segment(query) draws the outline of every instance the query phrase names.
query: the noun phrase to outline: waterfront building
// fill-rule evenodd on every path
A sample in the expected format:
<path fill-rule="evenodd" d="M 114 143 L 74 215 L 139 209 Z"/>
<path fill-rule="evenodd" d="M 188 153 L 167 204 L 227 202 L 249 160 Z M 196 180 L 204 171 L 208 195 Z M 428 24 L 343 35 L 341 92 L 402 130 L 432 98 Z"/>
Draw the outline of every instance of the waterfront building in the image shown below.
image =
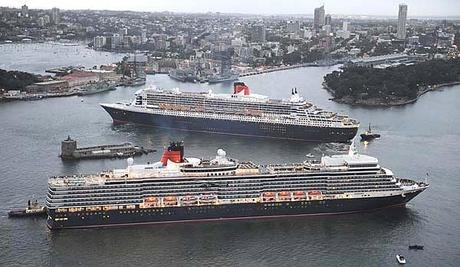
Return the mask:
<path fill-rule="evenodd" d="M 114 33 L 116 34 L 113 34 L 111 41 L 111 47 L 112 49 L 116 49 L 119 48 L 119 47 L 122 43 L 122 38 L 120 34 Z"/>
<path fill-rule="evenodd" d="M 60 92 L 69 87 L 69 83 L 65 80 L 53 80 L 51 81 L 47 81 L 35 83 L 26 87 L 25 90 L 26 92 L 31 93 Z"/>
<path fill-rule="evenodd" d="M 70 74 L 66 75 L 61 78 L 66 81 L 67 81 L 70 87 L 79 86 L 84 85 L 90 83 L 95 83 L 99 81 L 99 78 L 97 74 L 93 72 L 75 70 Z"/>
<path fill-rule="evenodd" d="M 367 67 L 382 68 L 399 65 L 404 64 L 413 64 L 413 63 L 425 60 L 425 57 L 408 55 L 403 53 L 399 53 L 397 54 L 393 54 L 363 58 L 351 60 L 344 65 L 349 66 L 354 66 Z"/>
<path fill-rule="evenodd" d="M 96 49 L 100 49 L 104 47 L 105 47 L 106 43 L 106 37 L 104 36 L 96 36 L 94 39 L 94 48 Z"/>
<path fill-rule="evenodd" d="M 397 34 L 397 39 L 401 39 L 401 40 L 406 38 L 406 29 L 407 11 L 407 5 L 404 4 L 400 4 L 399 7 L 398 19 Z"/>

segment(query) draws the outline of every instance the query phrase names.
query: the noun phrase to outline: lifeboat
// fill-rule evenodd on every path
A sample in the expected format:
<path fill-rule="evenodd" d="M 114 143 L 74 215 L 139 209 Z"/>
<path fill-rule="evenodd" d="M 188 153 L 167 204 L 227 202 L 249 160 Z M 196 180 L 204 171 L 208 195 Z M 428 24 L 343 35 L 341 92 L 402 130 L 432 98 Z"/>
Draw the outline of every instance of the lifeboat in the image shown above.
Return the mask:
<path fill-rule="evenodd" d="M 169 197 L 164 197 L 163 200 L 163 204 L 166 206 L 173 206 L 177 205 L 177 197 L 173 196 L 167 196 Z"/>
<path fill-rule="evenodd" d="M 198 197 L 194 196 L 185 196 L 181 198 L 181 204 L 185 206 L 192 205 L 197 205 L 198 203 Z"/>
<path fill-rule="evenodd" d="M 148 207 L 155 206 L 158 204 L 158 199 L 156 197 L 150 196 L 149 197 L 145 197 L 144 200 L 144 206 Z"/>
<path fill-rule="evenodd" d="M 314 200 L 321 200 L 323 198 L 322 193 L 321 191 L 308 191 L 308 195 L 309 199 Z"/>
<path fill-rule="evenodd" d="M 277 195 L 273 192 L 266 192 L 262 193 L 262 200 L 265 201 L 274 201 L 276 196 Z"/>
<path fill-rule="evenodd" d="M 306 193 L 303 191 L 295 191 L 294 193 L 293 191 L 293 196 L 294 200 L 304 200 L 308 197 L 306 197 Z"/>
<path fill-rule="evenodd" d="M 205 204 L 215 204 L 217 201 L 217 196 L 213 195 L 203 195 L 199 197 L 199 199 L 200 203 Z"/>
<path fill-rule="evenodd" d="M 157 201 L 159 200 L 155 197 L 145 197 L 144 200 L 144 202 L 155 203 L 159 202 Z"/>
<path fill-rule="evenodd" d="M 290 192 L 282 191 L 284 192 L 279 192 L 278 195 L 278 200 L 283 201 L 291 200 L 291 194 Z"/>

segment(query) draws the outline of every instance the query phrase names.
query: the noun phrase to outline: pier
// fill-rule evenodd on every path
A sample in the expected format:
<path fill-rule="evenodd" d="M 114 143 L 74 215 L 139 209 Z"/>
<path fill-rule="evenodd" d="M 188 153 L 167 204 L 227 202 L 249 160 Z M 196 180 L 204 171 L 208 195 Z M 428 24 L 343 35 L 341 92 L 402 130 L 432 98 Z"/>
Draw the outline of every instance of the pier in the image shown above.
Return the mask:
<path fill-rule="evenodd" d="M 313 67 L 332 66 L 340 63 L 337 61 L 328 61 L 326 62 L 317 62 L 305 63 L 293 65 L 285 66 L 275 67 L 259 70 L 252 71 L 240 74 L 239 77 L 243 77 L 250 76 L 258 75 L 268 73 L 279 71 L 289 70 L 298 68 L 309 67 Z"/>

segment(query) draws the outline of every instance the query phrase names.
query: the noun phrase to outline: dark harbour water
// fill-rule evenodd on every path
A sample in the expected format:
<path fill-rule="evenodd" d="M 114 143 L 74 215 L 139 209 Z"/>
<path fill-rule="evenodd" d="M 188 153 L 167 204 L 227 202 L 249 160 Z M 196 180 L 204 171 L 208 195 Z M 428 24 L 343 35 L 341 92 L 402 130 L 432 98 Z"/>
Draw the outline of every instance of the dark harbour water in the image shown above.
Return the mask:
<path fill-rule="evenodd" d="M 185 140 L 186 154 L 213 157 L 217 148 L 224 148 L 229 156 L 259 163 L 302 161 L 309 152 L 318 155 L 345 152 L 349 147 L 338 144 L 314 144 L 302 142 L 180 132 L 130 125 L 112 126 L 111 119 L 97 103 L 131 99 L 137 88 L 119 88 L 115 91 L 90 96 L 47 99 L 41 101 L 0 103 L 0 266 L 160 266 L 397 266 L 395 254 L 402 253 L 410 266 L 460 266 L 460 177 L 460 109 L 460 85 L 426 94 L 414 104 L 390 108 L 367 108 L 351 107 L 329 101 L 330 96 L 321 86 L 322 76 L 334 69 L 323 67 L 291 70 L 244 78 L 254 92 L 277 98 L 289 97 L 291 87 L 297 87 L 303 96 L 323 108 L 348 114 L 362 122 L 362 131 L 370 121 L 383 137 L 366 146 L 356 143 L 359 152 L 379 158 L 381 165 L 390 168 L 399 176 L 424 180 L 428 171 L 431 187 L 408 204 L 407 209 L 392 209 L 369 213 L 335 216 L 319 216 L 265 220 L 176 224 L 106 229 L 76 230 L 51 232 L 46 228 L 44 219 L 8 219 L 6 214 L 9 209 L 23 206 L 31 196 L 44 200 L 49 175 L 87 173 L 126 165 L 125 160 L 102 160 L 65 163 L 58 158 L 60 143 L 68 134 L 78 139 L 80 145 L 128 142 L 160 149 L 171 140 Z M 209 90 L 209 85 L 177 83 L 165 75 L 148 76 L 148 83 L 164 88 L 178 87 L 189 90 Z M 29 63 L 21 69 L 37 72 L 43 71 L 38 58 L 30 55 Z M 8 61 L 15 55 L 0 53 L 2 68 L 19 68 Z M 157 161 L 160 153 L 135 158 L 135 162 Z M 231 83 L 212 86 L 216 92 L 229 92 Z M 424 251 L 409 251 L 407 245 L 415 243 L 425 245 Z M 56 65 L 67 62 L 57 54 Z M 38 46 L 38 54 L 51 48 Z"/>

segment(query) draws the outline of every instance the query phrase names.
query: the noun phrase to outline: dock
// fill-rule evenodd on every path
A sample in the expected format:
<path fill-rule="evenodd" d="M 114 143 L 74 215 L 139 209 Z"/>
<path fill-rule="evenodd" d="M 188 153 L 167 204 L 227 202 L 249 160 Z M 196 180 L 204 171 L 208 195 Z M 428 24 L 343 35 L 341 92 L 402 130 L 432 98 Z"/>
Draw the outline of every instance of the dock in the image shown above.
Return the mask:
<path fill-rule="evenodd" d="M 130 143 L 117 144 L 107 145 L 102 145 L 86 147 L 77 148 L 77 141 L 68 136 L 68 138 L 61 143 L 61 153 L 60 157 L 65 160 L 91 159 L 114 158 L 123 158 L 144 155 L 153 152 L 157 151 L 153 149 L 146 149 L 142 147 L 136 146 Z"/>

